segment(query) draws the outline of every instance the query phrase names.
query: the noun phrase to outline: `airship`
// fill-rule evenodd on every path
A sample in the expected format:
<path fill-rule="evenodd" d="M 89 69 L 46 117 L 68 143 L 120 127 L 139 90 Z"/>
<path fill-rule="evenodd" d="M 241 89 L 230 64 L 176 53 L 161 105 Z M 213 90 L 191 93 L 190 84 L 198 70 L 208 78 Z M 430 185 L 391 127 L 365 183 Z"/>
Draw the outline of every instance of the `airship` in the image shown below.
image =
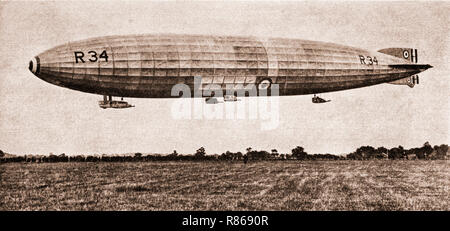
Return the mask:
<path fill-rule="evenodd" d="M 420 82 L 417 74 L 433 67 L 428 64 L 419 64 L 417 49 L 411 48 L 389 48 L 373 51 L 332 43 L 297 39 L 199 35 L 159 34 L 148 35 L 128 35 L 97 37 L 74 42 L 69 42 L 40 53 L 29 62 L 29 70 L 37 77 L 49 83 L 74 90 L 104 96 L 99 102 L 100 108 L 126 108 L 133 107 L 123 97 L 142 98 L 204 97 L 207 103 L 218 103 L 216 96 L 222 95 L 225 101 L 236 101 L 238 96 L 255 96 L 245 93 L 251 89 L 256 90 L 256 97 L 261 92 L 277 88 L 277 95 L 281 96 L 314 94 L 313 103 L 330 102 L 321 98 L 315 94 L 365 87 L 385 83 L 412 86 Z M 174 94 L 172 89 L 180 84 L 188 87 L 189 93 Z M 114 101 L 112 96 L 122 98 Z M 235 94 L 244 91 L 243 95 Z"/>

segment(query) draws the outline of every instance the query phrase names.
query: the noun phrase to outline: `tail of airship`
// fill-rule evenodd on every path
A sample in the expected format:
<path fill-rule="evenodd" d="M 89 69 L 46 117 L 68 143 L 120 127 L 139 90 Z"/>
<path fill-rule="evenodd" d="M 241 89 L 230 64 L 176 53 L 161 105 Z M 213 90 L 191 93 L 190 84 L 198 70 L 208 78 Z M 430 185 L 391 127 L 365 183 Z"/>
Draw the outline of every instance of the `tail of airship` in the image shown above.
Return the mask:
<path fill-rule="evenodd" d="M 399 58 L 403 59 L 409 62 L 404 64 L 393 64 L 388 66 L 393 68 L 412 69 L 416 69 L 425 70 L 433 66 L 426 64 L 418 64 L 418 54 L 417 49 L 411 48 L 386 48 L 378 51 L 378 52 L 393 56 Z M 408 77 L 390 82 L 390 84 L 401 85 L 406 85 L 412 88 L 415 84 L 419 84 L 419 75 L 413 75 Z"/>

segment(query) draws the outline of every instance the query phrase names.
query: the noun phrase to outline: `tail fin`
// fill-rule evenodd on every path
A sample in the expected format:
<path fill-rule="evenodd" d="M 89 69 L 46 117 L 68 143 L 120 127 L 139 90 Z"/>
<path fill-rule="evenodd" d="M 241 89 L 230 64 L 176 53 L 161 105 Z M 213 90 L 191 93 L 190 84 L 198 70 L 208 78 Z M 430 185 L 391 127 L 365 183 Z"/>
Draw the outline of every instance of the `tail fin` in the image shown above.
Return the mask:
<path fill-rule="evenodd" d="M 412 88 L 416 85 L 414 84 L 419 84 L 419 77 L 418 75 L 414 75 L 412 76 L 400 79 L 390 82 L 389 83 L 389 84 L 400 85 L 406 85 Z"/>
<path fill-rule="evenodd" d="M 382 49 L 378 51 L 378 52 L 382 53 L 396 57 L 405 59 L 410 61 L 413 63 L 417 63 L 418 61 L 417 49 L 409 48 L 385 48 L 387 49 Z"/>

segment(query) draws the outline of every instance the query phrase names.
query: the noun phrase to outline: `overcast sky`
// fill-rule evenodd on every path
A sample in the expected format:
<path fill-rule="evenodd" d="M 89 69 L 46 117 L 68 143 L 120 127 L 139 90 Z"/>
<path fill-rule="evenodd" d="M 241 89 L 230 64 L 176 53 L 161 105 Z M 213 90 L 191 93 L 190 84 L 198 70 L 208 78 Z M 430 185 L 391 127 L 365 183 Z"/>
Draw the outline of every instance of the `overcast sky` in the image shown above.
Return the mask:
<path fill-rule="evenodd" d="M 322 2 L 318 3 L 263 3 L 259 2 L 189 3 L 163 2 L 66 2 L 60 3 L 38 2 L 0 2 L 0 149 L 6 152 L 19 154 L 32 153 L 78 154 L 143 152 L 148 153 L 170 153 L 175 149 L 180 153 L 192 153 L 202 145 L 209 154 L 229 151 L 244 151 L 247 147 L 269 150 L 275 148 L 282 152 L 288 152 L 297 145 L 303 146 L 308 153 L 348 153 L 363 145 L 391 147 L 401 145 L 407 148 L 421 146 L 426 140 L 433 144 L 449 143 L 449 74 L 449 20 L 450 4 L 446 2 L 391 3 L 387 2 L 349 3 Z M 66 42 L 98 36 L 143 33 L 163 33 L 241 35 L 295 38 L 324 41 L 348 45 L 375 51 L 386 47 L 413 47 L 419 50 L 419 62 L 435 66 L 420 75 L 420 84 L 411 89 L 406 86 L 383 84 L 371 87 L 321 94 L 333 102 L 325 104 L 311 104 L 311 95 L 281 97 L 279 109 L 280 123 L 276 129 L 264 131 L 259 120 L 177 120 L 170 116 L 172 99 L 127 99 L 137 107 L 123 110 L 101 110 L 97 103 L 102 97 L 55 86 L 38 79 L 27 69 L 29 60 L 34 56 L 48 49 Z"/>

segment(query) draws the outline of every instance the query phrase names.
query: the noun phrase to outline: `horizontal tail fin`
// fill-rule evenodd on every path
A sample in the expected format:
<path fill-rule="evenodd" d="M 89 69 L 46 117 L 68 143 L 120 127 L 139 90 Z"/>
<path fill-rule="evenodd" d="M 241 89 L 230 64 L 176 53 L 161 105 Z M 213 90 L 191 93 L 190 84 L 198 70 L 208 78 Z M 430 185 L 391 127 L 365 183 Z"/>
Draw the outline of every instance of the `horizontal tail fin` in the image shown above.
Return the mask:
<path fill-rule="evenodd" d="M 394 68 L 412 69 L 417 69 L 419 70 L 424 69 L 424 70 L 434 67 L 428 64 L 391 64 L 393 65 L 388 65 L 389 67 Z"/>
<path fill-rule="evenodd" d="M 409 48 L 385 48 L 387 49 L 382 49 L 378 51 L 378 52 L 382 53 L 396 57 L 405 59 L 410 61 L 413 63 L 418 63 L 418 58 L 417 49 Z"/>

